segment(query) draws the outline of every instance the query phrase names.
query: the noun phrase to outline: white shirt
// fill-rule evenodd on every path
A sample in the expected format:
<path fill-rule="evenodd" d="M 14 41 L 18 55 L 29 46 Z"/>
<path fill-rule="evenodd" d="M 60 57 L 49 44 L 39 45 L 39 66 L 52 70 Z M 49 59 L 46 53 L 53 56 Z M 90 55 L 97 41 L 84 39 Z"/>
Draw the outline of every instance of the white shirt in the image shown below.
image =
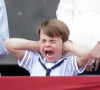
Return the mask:
<path fill-rule="evenodd" d="M 8 24 L 7 14 L 6 9 L 6 8 L 4 0 L 0 0 L 0 58 L 1 58 L 7 54 L 8 53 L 6 49 L 5 50 L 4 41 L 9 38 Z"/>
<path fill-rule="evenodd" d="M 64 59 L 63 63 L 59 66 L 54 69 L 51 70 L 50 76 L 69 76 L 78 75 L 78 74 L 83 72 L 85 70 L 85 66 L 80 68 L 78 68 L 76 58 L 76 56 L 64 57 L 56 62 L 52 63 L 47 63 L 41 56 L 38 52 L 34 52 L 30 51 L 27 50 L 22 60 L 18 60 L 19 67 L 20 66 L 24 68 L 29 71 L 30 75 L 33 76 L 46 76 L 46 71 L 42 65 L 40 64 L 39 59 L 40 58 L 42 62 L 43 64 L 44 62 L 44 65 L 48 68 L 50 68 L 61 61 L 63 59 Z"/>
<path fill-rule="evenodd" d="M 65 22 L 68 26 L 70 30 L 71 34 L 70 33 L 70 38 L 73 42 L 81 44 L 86 46 L 90 48 L 92 48 L 96 45 L 97 41 L 100 41 L 100 0 L 60 0 L 56 14 L 57 14 L 57 18 Z"/>

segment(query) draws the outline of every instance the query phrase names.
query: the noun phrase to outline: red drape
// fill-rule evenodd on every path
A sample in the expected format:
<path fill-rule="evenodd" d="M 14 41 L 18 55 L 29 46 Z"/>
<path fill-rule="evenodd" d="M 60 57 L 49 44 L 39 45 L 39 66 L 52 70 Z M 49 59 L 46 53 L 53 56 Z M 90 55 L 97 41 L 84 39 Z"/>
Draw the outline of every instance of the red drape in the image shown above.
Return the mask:
<path fill-rule="evenodd" d="M 88 89 L 93 90 L 100 90 L 100 76 L 73 76 L 69 77 L 71 76 L 59 77 L 35 77 L 23 76 L 17 77 L 19 76 L 13 77 L 7 77 L 4 76 L 0 77 L 0 90 L 90 90 Z"/>

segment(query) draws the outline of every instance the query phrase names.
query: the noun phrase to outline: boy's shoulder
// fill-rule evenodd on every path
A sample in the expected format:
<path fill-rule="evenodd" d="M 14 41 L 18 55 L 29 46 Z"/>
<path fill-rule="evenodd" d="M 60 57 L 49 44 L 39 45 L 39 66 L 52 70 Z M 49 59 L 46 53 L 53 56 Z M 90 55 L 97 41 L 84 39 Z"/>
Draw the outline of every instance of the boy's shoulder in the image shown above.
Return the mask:
<path fill-rule="evenodd" d="M 67 56 L 63 56 L 68 60 L 75 60 L 77 56 L 73 54 L 74 55 Z"/>

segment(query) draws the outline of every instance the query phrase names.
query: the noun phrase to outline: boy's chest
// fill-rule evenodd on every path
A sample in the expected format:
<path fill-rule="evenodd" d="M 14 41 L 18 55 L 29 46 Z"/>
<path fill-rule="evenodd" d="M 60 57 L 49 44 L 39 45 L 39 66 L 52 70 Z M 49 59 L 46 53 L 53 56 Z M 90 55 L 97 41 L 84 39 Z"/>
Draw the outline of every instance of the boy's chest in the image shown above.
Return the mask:
<path fill-rule="evenodd" d="M 50 74 L 50 76 L 64 76 L 69 73 L 69 70 L 70 72 L 72 68 L 69 67 L 68 69 L 69 64 L 68 66 L 66 61 L 66 63 L 64 62 L 62 63 L 60 64 L 62 65 L 59 65 L 56 67 L 52 69 L 51 69 Z M 43 64 L 42 66 L 38 60 L 36 63 L 34 63 L 31 69 L 31 76 L 46 76 L 46 70 L 43 66 Z M 46 62 L 45 67 L 50 69 L 50 68 L 54 67 L 52 66 L 56 66 L 52 63 L 47 63 Z"/>

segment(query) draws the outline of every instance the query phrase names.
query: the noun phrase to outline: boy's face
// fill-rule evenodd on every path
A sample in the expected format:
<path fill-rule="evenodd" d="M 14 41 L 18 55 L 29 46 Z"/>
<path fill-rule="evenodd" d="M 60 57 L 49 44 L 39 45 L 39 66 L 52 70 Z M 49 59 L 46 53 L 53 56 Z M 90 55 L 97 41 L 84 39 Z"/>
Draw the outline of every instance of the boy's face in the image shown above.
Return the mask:
<path fill-rule="evenodd" d="M 62 53 L 63 43 L 61 38 L 59 37 L 51 37 L 47 36 L 41 29 L 40 36 L 40 52 L 47 61 L 48 62 L 53 62 L 58 60 L 62 57 Z"/>

